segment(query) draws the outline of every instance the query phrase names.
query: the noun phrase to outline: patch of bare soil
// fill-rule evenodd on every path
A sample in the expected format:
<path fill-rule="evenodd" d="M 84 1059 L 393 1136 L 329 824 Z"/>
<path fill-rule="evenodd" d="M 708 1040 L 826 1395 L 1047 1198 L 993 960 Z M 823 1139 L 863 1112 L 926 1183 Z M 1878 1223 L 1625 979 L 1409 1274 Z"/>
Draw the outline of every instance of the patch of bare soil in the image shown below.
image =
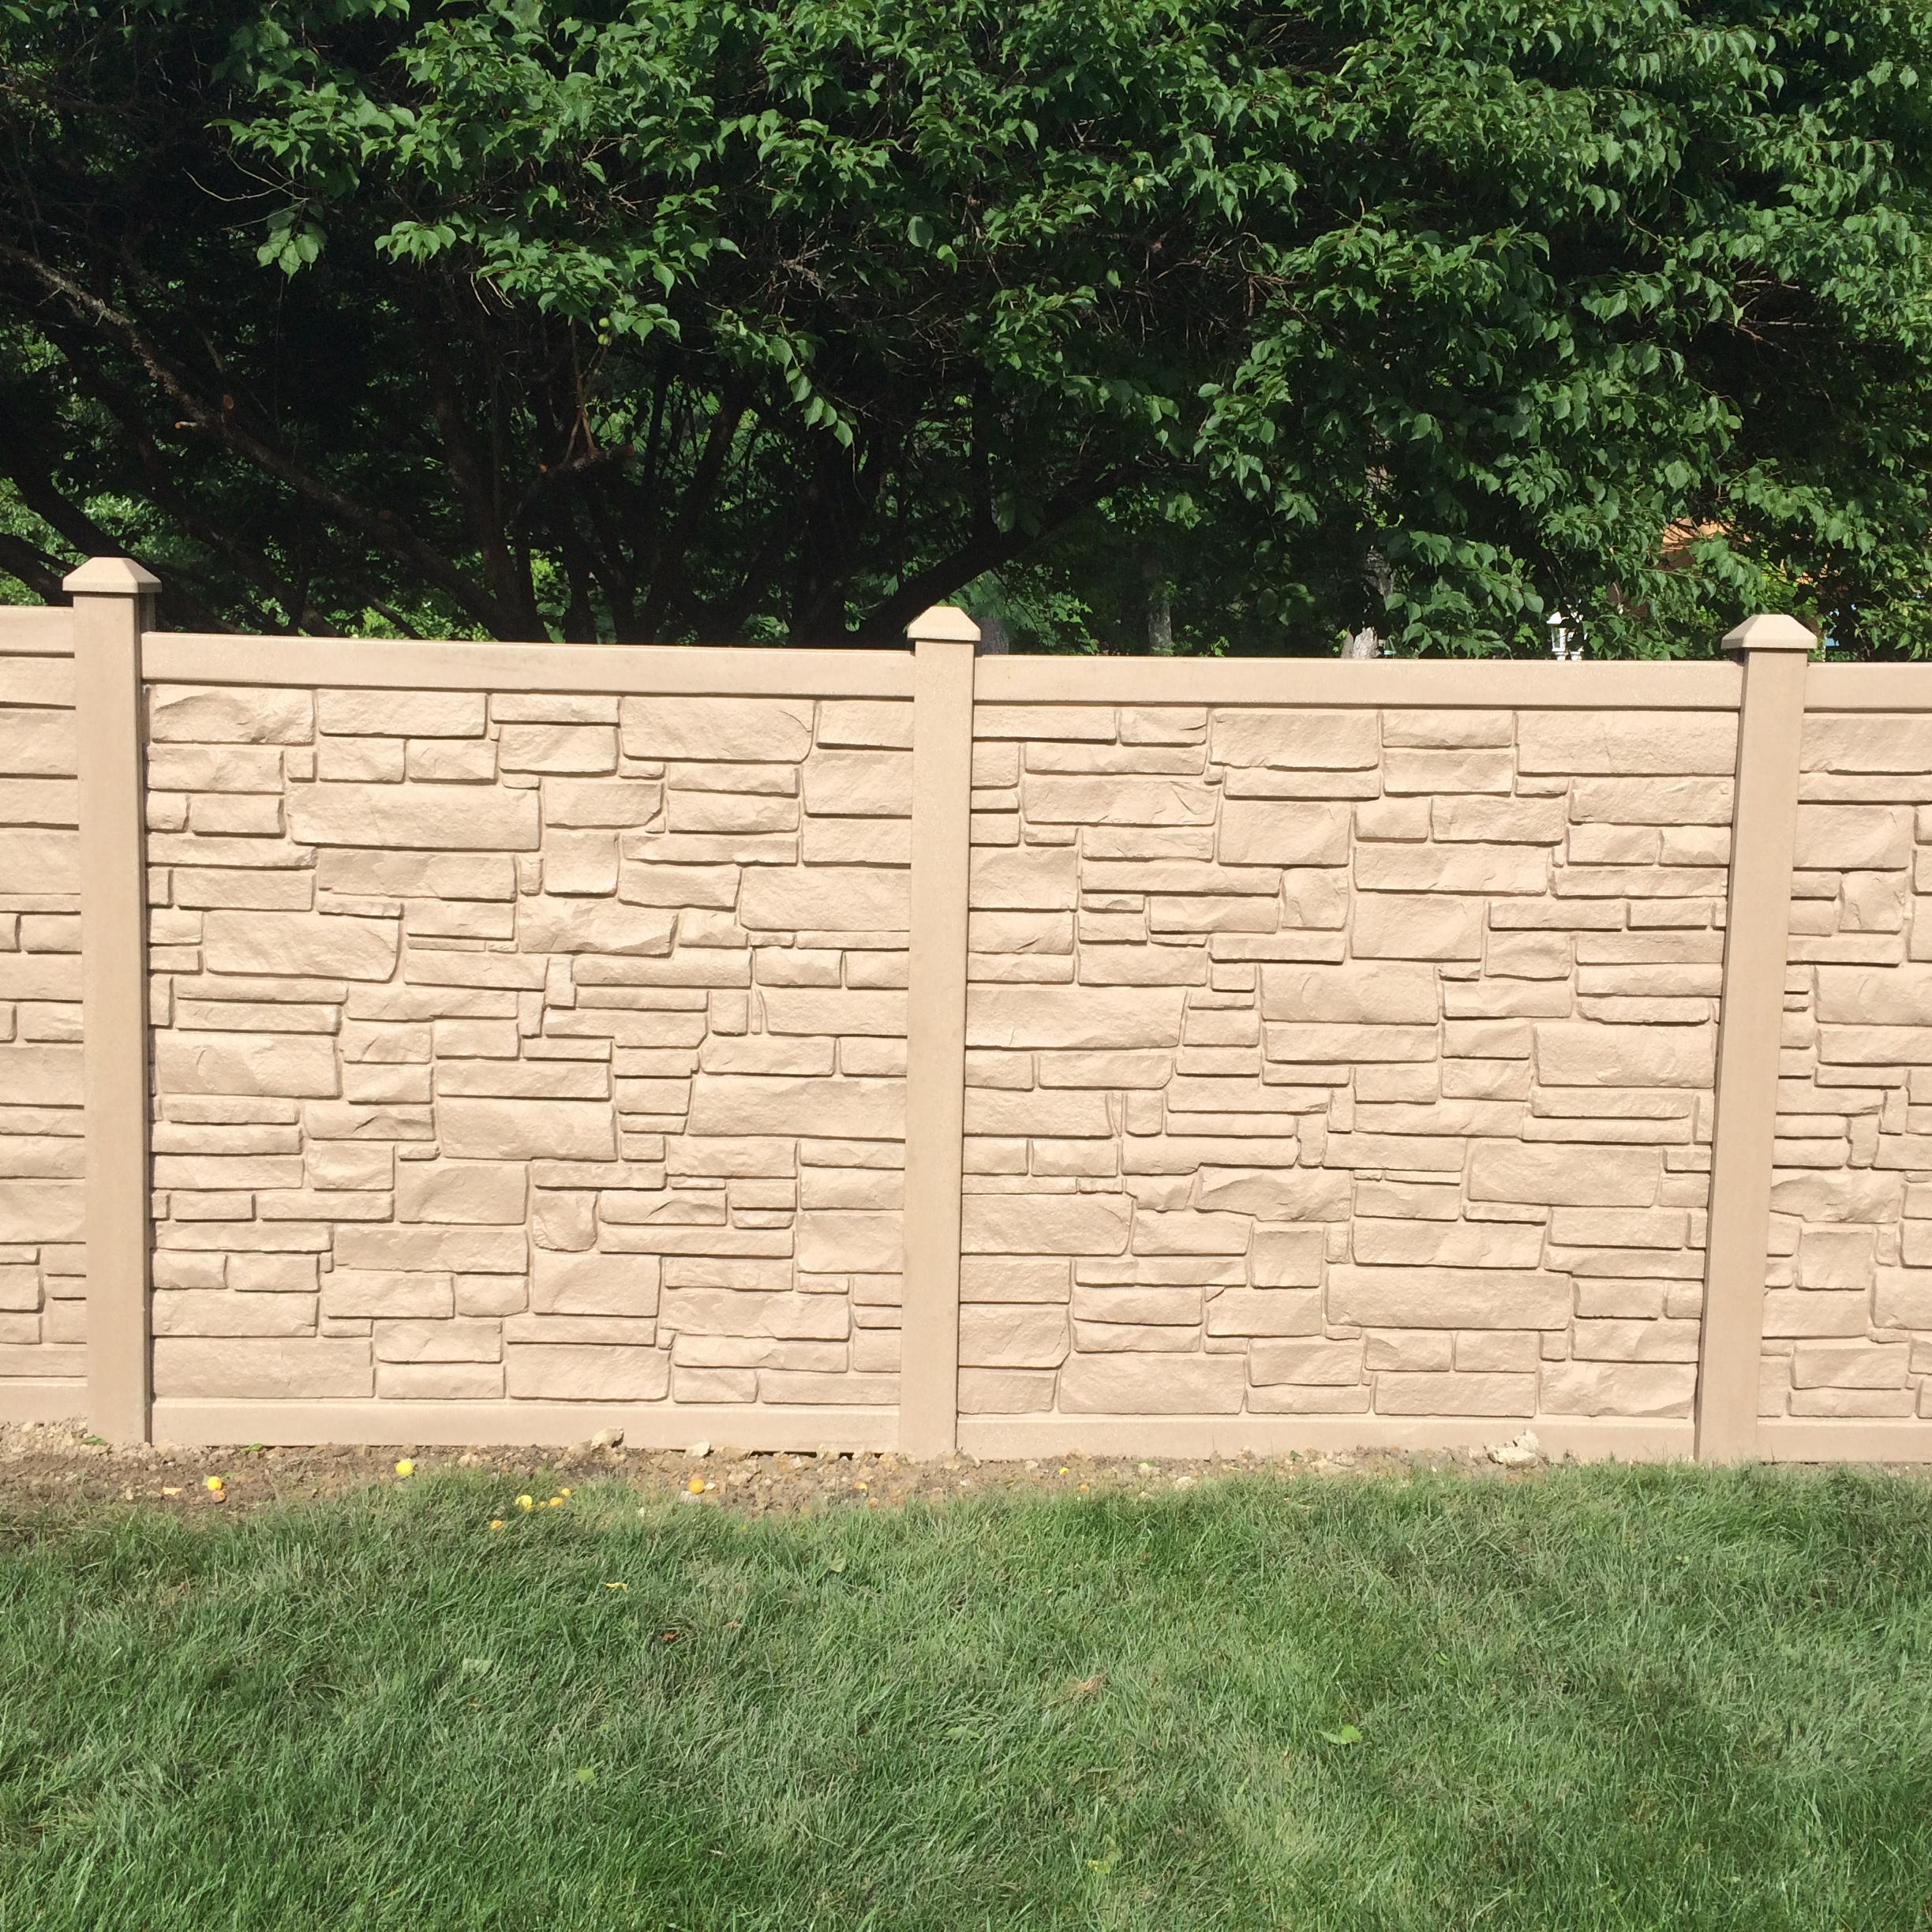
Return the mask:
<path fill-rule="evenodd" d="M 1022 1492 L 1159 1495 L 1245 1471 L 1269 1470 L 1280 1478 L 1341 1471 L 1380 1474 L 1432 1470 L 1498 1477 L 1519 1476 L 1544 1466 L 1533 1436 L 1486 1450 L 1312 1453 L 1277 1458 L 1054 1458 L 983 1462 L 964 1456 L 915 1462 L 889 1452 L 751 1453 L 724 1444 L 671 1451 L 629 1450 L 610 1433 L 564 1449 L 387 1446 L 200 1448 L 159 1443 L 126 1449 L 108 1445 L 74 1424 L 0 1424 L 0 1518 L 116 1503 L 198 1515 L 350 1494 L 455 1470 L 485 1471 L 517 1486 L 505 1507 L 526 1494 L 535 1508 L 579 1481 L 616 1478 L 647 1497 L 676 1497 L 691 1507 L 725 1507 L 746 1515 L 792 1514 L 831 1507 L 889 1508 L 911 1502 Z"/>

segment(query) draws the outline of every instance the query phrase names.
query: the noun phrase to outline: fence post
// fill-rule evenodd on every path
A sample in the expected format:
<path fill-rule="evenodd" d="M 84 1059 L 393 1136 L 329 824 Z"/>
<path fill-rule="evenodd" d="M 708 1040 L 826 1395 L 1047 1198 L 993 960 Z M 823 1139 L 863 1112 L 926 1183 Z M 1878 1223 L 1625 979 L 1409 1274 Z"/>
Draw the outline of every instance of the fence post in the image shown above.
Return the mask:
<path fill-rule="evenodd" d="M 1795 837 L 1807 661 L 1815 638 L 1789 616 L 1762 615 L 1749 619 L 1724 637 L 1724 649 L 1742 657 L 1743 671 L 1720 1010 L 1705 1301 L 1698 1387 L 1696 1453 L 1701 1462 L 1739 1462 L 1755 1455 L 1777 1099 Z"/>
<path fill-rule="evenodd" d="M 927 1457 L 951 1454 L 957 1441 L 960 1262 L 974 661 L 979 627 L 957 608 L 933 606 L 906 627 L 915 647 L 906 1139 L 904 1208 L 904 1270 L 901 1342 L 900 1447 L 909 1455 Z"/>
<path fill-rule="evenodd" d="M 139 711 L 140 632 L 151 624 L 157 578 L 132 560 L 103 556 L 86 562 L 63 580 L 73 597 L 81 883 L 88 1413 L 92 1428 L 112 1441 L 143 1442 L 149 1435 L 151 1387 L 149 1335 L 150 1224 L 144 810 Z"/>

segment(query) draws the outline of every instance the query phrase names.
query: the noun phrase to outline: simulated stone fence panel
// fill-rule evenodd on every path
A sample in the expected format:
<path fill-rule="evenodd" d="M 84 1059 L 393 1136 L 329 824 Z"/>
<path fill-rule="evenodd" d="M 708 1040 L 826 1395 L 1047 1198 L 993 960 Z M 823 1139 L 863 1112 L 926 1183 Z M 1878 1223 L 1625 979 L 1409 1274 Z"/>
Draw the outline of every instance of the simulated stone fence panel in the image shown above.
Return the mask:
<path fill-rule="evenodd" d="M 73 676 L 66 612 L 0 612 L 0 1412 L 55 1417 L 75 1413 L 85 1403 L 85 1299 L 79 873 Z"/>
<path fill-rule="evenodd" d="M 976 728 L 960 1391 L 963 1413 L 1690 1418 L 1694 1395 L 1736 719 L 1722 713 L 1111 706 L 979 707 Z"/>
<path fill-rule="evenodd" d="M 1760 1410 L 1765 1419 L 1932 1418 L 1932 715 L 1816 712 L 1807 720 L 1803 745 L 1784 1038 L 1780 1071 Z"/>
<path fill-rule="evenodd" d="M 926 612 L 913 654 L 212 638 L 153 631 L 137 567 L 98 559 L 75 575 L 76 611 L 0 613 L 0 1416 L 88 1415 L 103 1432 L 195 1440 L 557 1442 L 620 1427 L 634 1443 L 1147 1455 L 1541 1439 L 1583 1455 L 1932 1458 L 1932 667 L 1807 665 L 1810 636 L 1787 618 L 1753 619 L 1726 641 L 1740 663 L 1604 665 L 978 659 L 962 613 Z"/>
<path fill-rule="evenodd" d="M 912 708 L 904 702 L 155 685 L 148 696 L 155 1091 L 154 1373 L 159 1426 L 183 1402 L 268 1399 L 508 1404 L 488 1429 L 515 1440 L 519 1404 L 806 1406 L 886 1412 L 897 1398 Z"/>

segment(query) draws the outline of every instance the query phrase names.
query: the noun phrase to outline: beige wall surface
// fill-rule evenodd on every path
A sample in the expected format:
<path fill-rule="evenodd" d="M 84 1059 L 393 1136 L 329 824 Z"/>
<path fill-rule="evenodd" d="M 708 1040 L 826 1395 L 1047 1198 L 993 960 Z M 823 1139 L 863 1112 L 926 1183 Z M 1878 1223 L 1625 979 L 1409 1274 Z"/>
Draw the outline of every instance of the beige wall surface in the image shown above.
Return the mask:
<path fill-rule="evenodd" d="M 64 1417 L 84 1406 L 85 1331 L 80 908 L 73 672 L 66 612 L 8 612 L 0 624 L 0 1404 L 9 1415 Z"/>
<path fill-rule="evenodd" d="M 1932 715 L 1813 712 L 1805 725 L 1772 1208 L 1772 1259 L 1767 1285 L 1760 1412 L 1765 1418 L 1932 1418 L 1932 915 L 1924 894 L 1932 883 Z"/>
<path fill-rule="evenodd" d="M 0 1410 L 177 1440 L 563 1441 L 621 1425 L 634 1442 L 1137 1452 L 1497 1440 L 1533 1427 L 1548 1445 L 1593 1454 L 1932 1458 L 1932 668 L 1804 665 L 1809 636 L 1788 619 L 1755 619 L 1726 641 L 1747 666 L 975 661 L 958 612 L 927 612 L 918 656 L 123 636 L 126 690 L 88 680 L 77 759 L 73 642 L 136 617 L 125 564 L 76 573 L 81 612 L 0 612 Z M 81 854 L 122 838 L 125 878 L 88 864 L 89 920 L 140 931 L 134 848 L 105 808 L 78 831 L 77 763 L 110 807 L 134 798 L 137 704 L 147 822 L 149 1027 L 143 1069 L 136 953 L 87 948 L 92 1046 L 82 1045 Z M 119 1093 L 152 1091 L 151 1208 L 108 1171 Z M 86 1185 L 82 1097 L 97 1092 L 95 1188 Z M 1787 957 L 1774 1133 L 1769 1062 Z M 91 1350 L 84 1242 L 96 1256 Z"/>
<path fill-rule="evenodd" d="M 771 1404 L 882 1413 L 897 1400 L 912 713 L 905 701 L 152 685 L 148 700 L 155 1088 L 154 1372 L 158 1430 L 206 1402 L 657 1404 L 694 1412 Z"/>
<path fill-rule="evenodd" d="M 1347 1417 L 1689 1418 L 1694 1398 L 1735 717 L 1720 713 L 1140 708 L 982 706 L 976 748 L 961 1391 L 964 1412 Z"/>

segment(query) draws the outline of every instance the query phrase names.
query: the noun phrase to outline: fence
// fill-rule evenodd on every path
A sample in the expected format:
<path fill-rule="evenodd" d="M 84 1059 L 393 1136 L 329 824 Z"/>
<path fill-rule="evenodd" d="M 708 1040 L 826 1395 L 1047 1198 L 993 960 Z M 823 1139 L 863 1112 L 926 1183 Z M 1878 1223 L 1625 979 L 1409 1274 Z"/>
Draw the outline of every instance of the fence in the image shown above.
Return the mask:
<path fill-rule="evenodd" d="M 98 559 L 70 578 L 73 608 L 0 615 L 0 1415 L 86 1416 L 106 1435 L 193 1441 L 561 1441 L 620 1425 L 634 1443 L 1155 1453 L 1496 1440 L 1533 1426 L 1545 1445 L 1586 1455 L 1914 1458 L 1932 1455 L 1932 668 L 1814 665 L 1791 620 L 1755 618 L 1727 640 L 1739 661 L 1696 665 L 977 659 L 958 612 L 928 612 L 904 654 L 215 638 L 152 631 L 144 572 Z"/>

